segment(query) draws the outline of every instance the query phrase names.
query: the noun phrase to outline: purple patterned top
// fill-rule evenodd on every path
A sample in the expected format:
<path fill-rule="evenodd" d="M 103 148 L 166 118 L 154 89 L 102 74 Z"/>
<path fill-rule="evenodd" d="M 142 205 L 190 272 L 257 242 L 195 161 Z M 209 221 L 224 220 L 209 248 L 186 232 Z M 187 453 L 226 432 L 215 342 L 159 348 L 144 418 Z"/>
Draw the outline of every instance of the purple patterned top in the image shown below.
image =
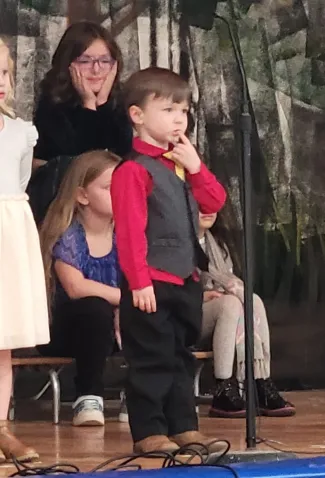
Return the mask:
<path fill-rule="evenodd" d="M 90 255 L 88 244 L 87 244 L 85 231 L 82 225 L 78 221 L 74 221 L 66 231 L 62 235 L 53 248 L 53 259 L 61 261 L 79 270 L 84 276 L 87 279 L 93 280 L 113 287 L 119 287 L 121 274 L 118 262 L 117 250 L 116 245 L 115 234 L 113 240 L 112 250 L 106 255 L 102 257 L 94 257 Z M 57 291 L 55 305 L 61 304 L 69 299 L 66 293 L 57 279 Z"/>

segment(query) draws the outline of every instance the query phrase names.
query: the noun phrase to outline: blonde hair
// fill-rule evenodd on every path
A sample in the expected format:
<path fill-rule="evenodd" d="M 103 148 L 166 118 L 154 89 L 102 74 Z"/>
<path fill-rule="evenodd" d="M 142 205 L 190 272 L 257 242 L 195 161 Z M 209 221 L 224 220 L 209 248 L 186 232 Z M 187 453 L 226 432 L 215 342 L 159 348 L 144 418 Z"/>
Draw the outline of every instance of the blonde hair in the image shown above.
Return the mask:
<path fill-rule="evenodd" d="M 9 76 L 10 86 L 9 91 L 4 103 L 0 105 L 0 113 L 1 113 L 13 118 L 15 117 L 13 106 L 14 96 L 14 64 L 12 58 L 10 54 L 9 48 L 2 38 L 0 36 L 0 52 L 4 49 L 6 50 L 8 57 Z"/>
<path fill-rule="evenodd" d="M 109 168 L 115 168 L 120 161 L 119 157 L 111 152 L 99 150 L 100 151 L 91 151 L 80 155 L 71 163 L 64 177 L 56 197 L 50 206 L 40 230 L 40 239 L 44 265 L 48 302 L 50 311 L 55 292 L 55 281 L 53 275 L 53 259 L 52 255 L 54 246 L 61 236 L 69 227 L 80 211 L 80 206 L 77 200 L 77 196 L 79 188 L 85 188 Z"/>

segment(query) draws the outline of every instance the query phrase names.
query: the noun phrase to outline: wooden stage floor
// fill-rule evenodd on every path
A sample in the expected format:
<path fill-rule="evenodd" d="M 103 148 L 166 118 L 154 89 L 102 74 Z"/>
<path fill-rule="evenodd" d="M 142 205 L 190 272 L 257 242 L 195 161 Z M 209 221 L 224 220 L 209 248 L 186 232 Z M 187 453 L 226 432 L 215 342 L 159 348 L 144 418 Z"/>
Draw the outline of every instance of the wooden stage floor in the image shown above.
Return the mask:
<path fill-rule="evenodd" d="M 118 409 L 118 403 L 108 402 L 106 426 L 93 428 L 75 428 L 70 425 L 71 410 L 69 405 L 63 407 L 62 422 L 59 426 L 52 425 L 49 403 L 43 402 L 30 403 L 25 401 L 17 404 L 17 420 L 13 426 L 14 431 L 27 443 L 36 447 L 40 454 L 42 462 L 40 466 L 52 464 L 61 461 L 75 464 L 83 471 L 89 470 L 110 457 L 131 452 L 132 446 L 128 424 L 122 424 L 117 421 Z M 288 392 L 285 396 L 297 406 L 297 416 L 289 418 L 263 418 L 257 420 L 257 435 L 262 438 L 275 441 L 270 444 L 285 450 L 294 450 L 300 453 L 306 452 L 316 455 L 325 454 L 325 391 Z M 201 431 L 212 437 L 224 438 L 230 441 L 232 450 L 245 450 L 245 419 L 216 419 L 207 417 L 208 408 L 204 405 L 200 407 L 200 421 Z M 0 476 L 8 476 L 16 470 L 8 465 L 0 465 Z M 141 463 L 144 467 L 159 467 L 157 460 L 147 460 Z M 269 448 L 264 444 L 258 448 Z"/>

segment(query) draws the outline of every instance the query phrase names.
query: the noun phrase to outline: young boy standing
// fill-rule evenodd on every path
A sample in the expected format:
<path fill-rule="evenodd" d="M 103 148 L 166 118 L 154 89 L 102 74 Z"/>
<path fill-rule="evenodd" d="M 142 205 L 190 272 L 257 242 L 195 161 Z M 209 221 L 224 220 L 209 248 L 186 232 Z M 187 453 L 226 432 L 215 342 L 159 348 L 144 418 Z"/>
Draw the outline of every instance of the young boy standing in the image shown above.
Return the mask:
<path fill-rule="evenodd" d="M 155 67 L 140 71 L 132 75 L 125 86 L 126 101 L 129 114 L 137 134 L 133 144 L 133 157 L 121 164 L 114 172 L 111 189 L 118 252 L 121 267 L 125 278 L 122 290 L 120 309 L 121 331 L 124 355 L 129 367 L 129 378 L 126 390 L 129 419 L 135 452 L 174 451 L 190 442 L 198 442 L 207 446 L 214 440 L 199 433 L 193 387 L 194 362 L 189 347 L 197 342 L 201 327 L 202 301 L 202 291 L 195 272 L 197 267 L 205 268 L 204 256 L 196 238 L 198 227 L 198 207 L 204 213 L 218 212 L 225 202 L 226 192 L 201 161 L 195 149 L 185 135 L 187 129 L 190 92 L 188 84 L 177 74 L 165 69 Z M 211 445 L 211 452 L 220 451 L 220 443 Z"/>

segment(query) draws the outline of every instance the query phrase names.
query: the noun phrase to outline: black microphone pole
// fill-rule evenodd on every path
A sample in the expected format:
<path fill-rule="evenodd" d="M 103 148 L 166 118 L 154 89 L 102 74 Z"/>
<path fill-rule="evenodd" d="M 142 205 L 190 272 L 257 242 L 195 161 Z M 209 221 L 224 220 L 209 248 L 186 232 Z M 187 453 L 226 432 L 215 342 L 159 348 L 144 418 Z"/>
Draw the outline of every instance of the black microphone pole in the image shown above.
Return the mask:
<path fill-rule="evenodd" d="M 254 321 L 253 298 L 253 262 L 254 258 L 253 249 L 252 218 L 252 187 L 251 164 L 251 143 L 252 121 L 249 105 L 249 98 L 246 75 L 238 39 L 235 35 L 229 21 L 225 18 L 215 13 L 218 0 L 205 0 L 201 2 L 197 0 L 182 0 L 180 4 L 182 10 L 190 25 L 207 30 L 213 29 L 214 19 L 217 18 L 226 24 L 240 75 L 242 90 L 242 100 L 240 116 L 241 144 L 241 160 L 243 179 L 243 184 L 241 189 L 243 216 L 244 242 L 244 304 L 245 326 L 245 381 L 246 403 L 246 443 L 248 449 L 256 448 L 256 414 L 255 391 L 254 362 Z"/>
<path fill-rule="evenodd" d="M 245 377 L 246 381 L 245 385 L 246 399 L 246 440 L 247 448 L 256 448 L 256 413 L 255 390 L 254 363 L 254 325 L 253 288 L 253 263 L 254 259 L 253 248 L 252 217 L 252 187 L 251 164 L 251 144 L 252 120 L 249 109 L 249 99 L 246 75 L 242 57 L 234 33 L 228 20 L 220 15 L 215 15 L 215 17 L 224 22 L 227 26 L 241 78 L 242 86 L 242 102 L 240 116 L 240 127 L 242 139 L 241 150 L 241 154 L 243 178 L 242 197 L 244 240 L 244 304 L 245 326 Z"/>
<path fill-rule="evenodd" d="M 253 301 L 253 259 L 252 214 L 252 189 L 251 166 L 251 138 L 252 122 L 249 105 L 249 96 L 246 75 L 240 50 L 239 40 L 233 31 L 229 21 L 225 18 L 215 13 L 218 0 L 205 0 L 201 3 L 197 0 L 183 0 L 181 4 L 182 10 L 190 25 L 207 30 L 212 30 L 215 18 L 219 19 L 225 23 L 227 27 L 241 78 L 242 94 L 242 99 L 240 119 L 241 139 L 241 159 L 243 179 L 243 184 L 241 189 L 243 216 L 244 250 L 244 307 L 245 329 L 245 381 L 246 403 L 246 442 L 248 450 L 256 448 L 256 414 L 255 391 L 254 362 L 254 324 Z"/>
<path fill-rule="evenodd" d="M 215 14 L 215 18 L 219 19 L 225 23 L 228 30 L 242 82 L 242 101 L 240 119 L 240 126 L 242 139 L 241 150 L 241 154 L 243 178 L 242 197 L 243 219 L 244 245 L 244 301 L 245 335 L 245 378 L 246 406 L 246 440 L 247 448 L 251 449 L 256 447 L 256 413 L 255 390 L 254 363 L 254 322 L 253 299 L 253 263 L 254 259 L 253 248 L 252 221 L 252 189 L 251 166 L 251 142 L 252 120 L 249 107 L 249 96 L 246 75 L 238 43 L 230 24 L 227 19 L 219 15 Z"/>
<path fill-rule="evenodd" d="M 267 458 L 276 460 L 295 457 L 294 453 L 289 452 L 285 453 L 281 452 L 271 453 L 264 451 L 256 450 L 256 392 L 254 372 L 254 322 L 253 299 L 253 262 L 254 258 L 253 249 L 252 216 L 252 188 L 251 165 L 251 143 L 252 121 L 250 113 L 250 104 L 247 80 L 237 33 L 233 31 L 231 24 L 228 19 L 216 14 L 218 0 L 180 0 L 181 11 L 187 20 L 188 24 L 205 30 L 212 30 L 215 18 L 219 19 L 226 24 L 237 64 L 241 78 L 242 98 L 240 117 L 241 143 L 241 161 L 243 180 L 241 187 L 241 193 L 243 216 L 244 256 L 244 271 L 243 275 L 244 285 L 245 348 L 245 381 L 246 403 L 246 435 L 247 453 L 236 453 L 229 459 L 239 461 L 253 461 Z"/>

